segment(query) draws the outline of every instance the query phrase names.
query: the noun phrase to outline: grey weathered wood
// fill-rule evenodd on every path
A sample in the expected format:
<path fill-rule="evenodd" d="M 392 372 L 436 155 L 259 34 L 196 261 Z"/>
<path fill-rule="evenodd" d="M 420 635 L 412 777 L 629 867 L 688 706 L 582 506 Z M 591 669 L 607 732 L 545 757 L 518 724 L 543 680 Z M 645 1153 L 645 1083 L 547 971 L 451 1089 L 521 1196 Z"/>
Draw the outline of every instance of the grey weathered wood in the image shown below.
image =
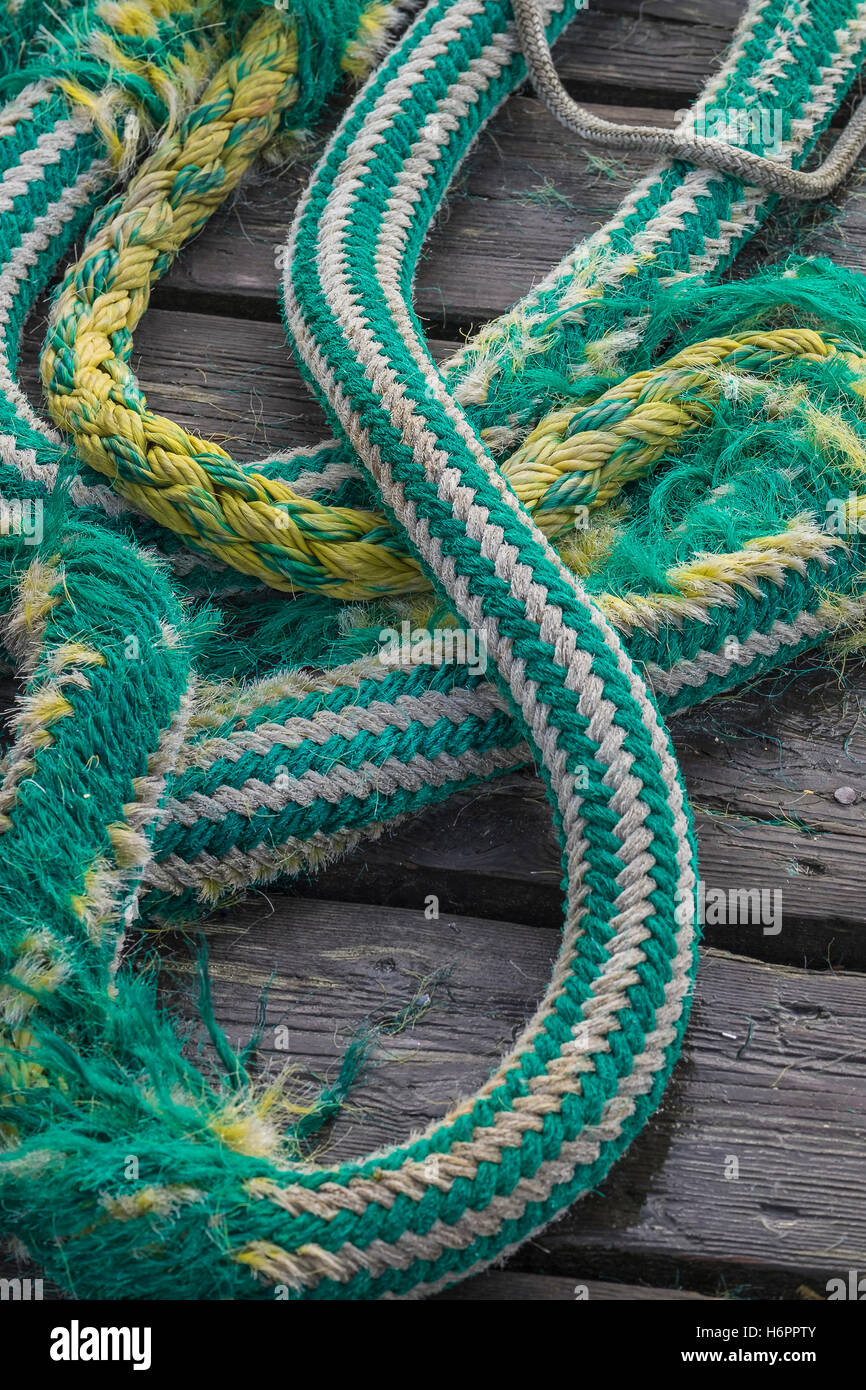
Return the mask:
<path fill-rule="evenodd" d="M 642 7 L 636 13 L 614 14 L 593 5 L 575 19 L 554 47 L 554 58 L 561 80 L 582 99 L 606 100 L 610 89 L 616 89 L 616 99 L 636 103 L 657 97 L 665 105 L 673 95 L 689 99 L 697 94 L 721 62 L 731 35 L 733 15 L 720 9 L 716 15 L 688 23 L 668 10 L 672 18 L 646 15 Z"/>
<path fill-rule="evenodd" d="M 259 460 L 278 450 L 314 443 L 331 435 L 322 410 L 306 386 L 286 344 L 284 333 L 276 323 L 233 319 L 225 315 L 183 313 L 151 309 L 136 335 L 136 370 L 150 408 L 166 415 L 193 432 L 219 443 L 244 461 Z M 34 317 L 24 335 L 20 379 L 31 400 L 40 401 L 38 358 L 44 336 L 44 318 Z M 454 341 L 430 339 L 433 355 L 445 356 L 455 349 Z"/>
<path fill-rule="evenodd" d="M 563 130 L 535 97 L 514 95 L 483 134 L 448 194 L 423 250 L 414 289 L 415 308 L 438 332 L 449 336 L 504 312 L 574 245 L 605 224 L 636 179 L 652 165 L 649 159 L 596 149 Z M 277 256 L 310 166 L 302 164 L 281 174 L 257 172 L 249 175 L 228 207 L 218 212 L 190 250 L 183 254 L 153 295 L 156 306 L 227 310 L 242 317 L 277 318 Z M 736 274 L 745 274 L 791 253 L 825 255 L 851 269 L 862 269 L 866 260 L 866 218 L 862 163 L 829 203 L 801 205 L 785 201 L 737 262 Z M 587 103 L 588 108 L 607 118 L 665 126 L 674 124 L 674 110 Z"/>
<path fill-rule="evenodd" d="M 516 775 L 451 799 L 374 843 L 365 846 L 315 877 L 297 879 L 295 892 L 410 907 L 420 905 L 427 894 L 437 894 L 444 909 L 507 915 L 532 925 L 554 926 L 562 919 L 558 852 L 541 783 L 532 778 Z M 862 899 L 866 859 L 864 837 L 828 835 L 813 839 L 796 830 L 735 817 L 714 818 L 696 815 L 700 873 L 708 888 L 728 892 L 750 889 L 781 893 L 781 933 L 769 934 L 753 919 L 731 923 L 707 921 L 703 932 L 708 943 L 759 958 L 815 966 L 866 968 Z"/>
<path fill-rule="evenodd" d="M 858 169 L 834 201 L 837 207 L 826 208 L 812 219 L 806 221 L 806 232 L 800 249 L 801 254 L 822 255 L 849 269 L 862 272 L 866 266 L 866 193 L 862 161 Z"/>
<path fill-rule="evenodd" d="M 452 308 L 486 317 L 506 307 L 527 285 L 515 290 L 513 268 L 506 262 L 506 297 L 499 303 L 487 303 L 482 290 L 491 273 L 496 284 L 498 253 L 502 253 L 502 229 L 516 224 L 501 217 L 503 199 L 524 205 L 520 226 L 535 267 L 555 261 L 576 237 L 582 236 L 615 207 L 620 193 L 648 161 L 612 161 L 618 178 L 608 181 L 584 158 L 587 148 L 563 131 L 539 102 L 519 96 L 512 99 L 483 134 L 465 180 L 460 180 L 464 199 L 493 201 L 493 207 L 456 208 L 457 196 L 451 195 L 452 234 L 465 257 L 460 280 L 453 252 L 443 253 L 433 244 L 429 263 L 422 267 L 416 292 L 421 312 L 439 312 L 443 295 Z M 611 118 L 672 125 L 676 108 L 687 104 L 719 63 L 743 6 L 735 0 L 716 7 L 702 0 L 677 12 L 662 3 L 650 14 L 643 5 L 626 2 L 595 6 L 577 17 L 555 47 L 556 62 L 563 81 L 592 108 Z M 250 179 L 227 211 L 219 212 L 198 242 L 194 267 L 186 256 L 165 280 L 159 302 L 171 291 L 225 296 L 228 291 L 236 305 L 242 295 L 272 299 L 275 280 L 273 258 L 310 167 L 304 162 L 271 181 L 260 199 Z M 533 217 L 529 201 L 554 168 L 557 175 L 555 195 Z M 474 271 L 473 260 L 484 255 L 483 275 Z M 661 112 L 641 109 L 642 103 L 664 108 Z M 454 291 L 448 283 L 447 274 L 455 273 Z M 571 222 L 565 242 L 559 232 Z M 614 101 L 612 108 L 592 104 Z"/>
<path fill-rule="evenodd" d="M 784 969 L 709 952 L 703 956 L 685 1052 L 660 1111 L 602 1187 L 517 1255 L 517 1267 L 572 1278 L 677 1285 L 716 1295 L 741 1285 L 746 1294 L 762 1288 L 790 1298 L 803 1283 L 822 1293 L 828 1277 L 866 1266 L 866 1210 L 861 1199 L 866 1163 L 866 975 Z M 285 1083 L 296 1096 L 312 1095 L 311 1074 L 332 1080 L 348 1039 L 358 1025 L 394 1017 L 412 998 L 429 994 L 430 1005 L 411 1029 L 385 1039 L 326 1142 L 322 1157 L 340 1159 L 398 1139 L 444 1113 L 450 1101 L 478 1084 L 524 1023 L 548 976 L 560 933 L 450 915 L 428 922 L 422 913 L 273 898 L 219 915 L 210 929 L 211 972 L 217 1016 L 234 1044 L 247 1041 L 263 989 L 269 984 L 267 1023 L 261 1053 L 266 1071 L 273 1074 L 290 1058 L 302 1068 Z M 168 955 L 165 975 L 190 989 L 195 968 L 179 947 Z M 280 1025 L 287 1027 L 289 1054 L 275 1048 Z M 731 1159 L 739 1164 L 738 1180 L 724 1178 Z"/>
<path fill-rule="evenodd" d="M 598 0 L 597 4 L 593 1 L 592 9 L 607 14 L 622 14 L 648 21 L 656 19 L 666 19 L 682 24 L 704 24 L 722 29 L 731 34 L 740 19 L 745 8 L 743 0 Z"/>

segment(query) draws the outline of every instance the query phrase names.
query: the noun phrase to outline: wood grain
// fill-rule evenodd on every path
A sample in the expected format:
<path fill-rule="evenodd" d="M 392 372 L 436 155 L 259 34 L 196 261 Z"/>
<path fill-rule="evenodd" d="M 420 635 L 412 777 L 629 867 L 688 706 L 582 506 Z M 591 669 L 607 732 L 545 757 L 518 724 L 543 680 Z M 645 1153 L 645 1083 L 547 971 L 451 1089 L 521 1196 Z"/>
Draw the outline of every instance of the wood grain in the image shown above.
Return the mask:
<path fill-rule="evenodd" d="M 457 796 L 313 877 L 300 876 L 291 887 L 299 894 L 341 898 L 360 903 L 415 907 L 433 893 L 448 910 L 507 916 L 530 925 L 553 927 L 561 920 L 560 872 L 557 849 L 541 782 L 518 775 Z M 756 912 L 734 922 L 708 920 L 703 931 L 708 944 L 765 960 L 823 968 L 866 968 L 863 925 L 862 890 L 866 861 L 863 836 L 824 835 L 814 839 L 799 831 L 730 815 L 720 818 L 696 815 L 700 872 L 707 889 L 729 893 L 752 889 L 782 896 L 766 899 L 767 905 L 780 904 L 780 932 L 766 931 L 777 923 L 758 921 Z"/>

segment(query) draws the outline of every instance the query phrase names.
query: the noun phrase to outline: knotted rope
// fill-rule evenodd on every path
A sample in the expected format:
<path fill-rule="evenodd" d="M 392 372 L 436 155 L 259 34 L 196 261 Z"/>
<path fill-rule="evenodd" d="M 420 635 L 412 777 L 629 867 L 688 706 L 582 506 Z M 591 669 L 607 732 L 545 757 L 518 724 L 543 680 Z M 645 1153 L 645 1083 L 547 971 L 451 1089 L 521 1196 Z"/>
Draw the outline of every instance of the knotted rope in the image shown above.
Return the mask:
<path fill-rule="evenodd" d="M 415 254 L 447 178 L 483 119 L 520 75 L 503 6 L 434 2 L 372 80 L 337 134 L 299 211 L 285 293 L 291 333 L 333 417 L 375 479 L 391 518 L 461 618 L 484 634 L 504 694 L 487 705 L 489 747 L 527 736 L 545 773 L 563 843 L 568 899 L 562 953 L 536 1016 L 484 1088 L 413 1142 L 331 1170 L 304 1162 L 283 1141 L 277 1096 L 258 1093 L 238 1061 L 216 1087 L 187 1062 L 166 1019 L 155 1010 L 147 979 L 118 964 L 118 941 L 134 909 L 169 777 L 180 766 L 215 780 L 220 762 L 273 770 L 274 756 L 341 751 L 349 772 L 363 767 L 365 747 L 385 766 L 397 732 L 440 734 L 444 693 L 474 744 L 467 713 L 482 689 L 459 672 L 386 671 L 369 658 L 318 676 L 297 674 L 195 697 L 190 676 L 191 629 L 164 575 L 106 523 L 68 515 L 61 503 L 41 555 L 16 571 L 6 639 L 29 683 L 6 775 L 0 876 L 20 908 L 2 936 L 2 1014 L 9 1039 L 3 1117 L 11 1150 L 0 1159 L 0 1216 L 11 1217 L 37 1257 L 70 1274 L 79 1293 L 127 1292 L 155 1296 L 254 1296 L 282 1286 L 295 1298 L 369 1297 L 430 1291 L 487 1264 L 599 1180 L 657 1103 L 680 1042 L 693 963 L 693 861 L 687 814 L 664 728 L 616 634 L 502 481 L 458 397 L 478 399 L 481 431 L 514 429 L 486 415 L 502 365 L 532 354 L 522 330 L 544 323 L 549 348 L 551 301 L 573 314 L 592 279 L 571 261 L 512 317 L 461 354 L 462 386 L 448 390 L 432 364 L 404 299 Z M 754 647 L 735 674 L 708 671 L 699 685 L 732 680 L 827 630 L 777 631 L 796 600 L 812 622 L 823 597 L 814 577 L 838 542 L 804 523 L 754 547 L 749 576 L 721 577 L 734 552 L 669 596 L 670 624 L 659 637 L 661 605 L 631 598 L 633 645 L 645 652 L 682 630 L 682 645 L 653 678 L 670 684 L 672 705 L 716 649 L 695 647 L 732 617 Z M 831 332 L 806 340 L 776 324 L 757 341 L 747 328 L 732 353 L 770 351 L 784 388 L 759 384 L 760 399 L 797 426 L 798 447 L 817 429 L 816 456 L 859 438 L 856 414 L 832 414 L 838 400 L 858 397 L 857 315 L 835 305 Z M 856 68 L 855 16 L 840 5 L 806 25 L 829 113 Z M 628 209 L 599 270 L 599 241 L 587 253 L 609 293 L 627 271 L 626 222 L 644 257 L 653 219 Z M 776 19 L 771 2 L 756 8 L 737 40 L 742 80 L 755 76 L 743 54 L 762 54 L 778 76 L 786 64 L 767 50 Z M 320 773 L 305 790 L 350 835 L 372 819 L 352 788 L 333 800 Z M 716 347 L 688 359 L 710 407 L 727 403 Z M 23 495 L 53 455 L 21 458 L 40 430 L 14 427 L 15 466 Z M 808 275 L 769 292 L 781 314 L 811 305 Z M 689 187 L 691 202 L 737 208 L 738 191 L 717 180 Z M 43 881 L 30 883 L 34 846 L 63 806 Z M 641 201 L 663 213 L 680 176 L 663 170 Z M 702 305 L 703 344 L 719 338 L 725 295 Z M 296 851 L 325 849 L 332 836 L 307 822 Z M 334 484 L 334 448 L 315 454 L 325 490 Z M 122 1170 L 133 1137 L 142 1176 L 131 1188 Z M 794 98 L 809 106 L 812 134 L 822 107 L 807 82 Z M 217 820 L 231 837 L 237 813 L 224 804 Z M 755 365 L 728 377 L 752 391 Z M 144 635 L 136 661 L 126 655 L 130 632 Z M 283 810 L 304 781 L 293 767 Z M 424 804 L 409 782 L 402 808 Z M 722 261 L 736 237 L 708 252 Z M 574 347 L 565 332 L 550 357 Z M 652 422 L 638 415 L 644 449 Z M 671 258 L 701 256 L 685 243 Z M 84 475 L 84 494 L 105 500 Z M 359 486 L 349 469 L 338 486 Z"/>

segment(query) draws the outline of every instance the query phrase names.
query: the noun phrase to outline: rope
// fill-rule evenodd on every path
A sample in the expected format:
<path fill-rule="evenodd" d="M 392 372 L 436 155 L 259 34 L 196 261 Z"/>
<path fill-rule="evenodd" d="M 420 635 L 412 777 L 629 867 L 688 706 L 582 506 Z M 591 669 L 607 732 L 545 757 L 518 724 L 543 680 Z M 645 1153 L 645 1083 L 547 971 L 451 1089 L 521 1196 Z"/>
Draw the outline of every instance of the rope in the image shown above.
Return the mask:
<path fill-rule="evenodd" d="M 111 205 L 55 303 L 41 369 L 54 421 L 73 435 L 81 458 L 112 481 L 117 491 L 179 535 L 194 537 L 203 549 L 279 589 L 311 588 L 349 597 L 419 588 L 418 568 L 373 539 L 383 522 L 374 514 L 321 506 L 294 493 L 292 489 L 239 466 L 221 449 L 186 433 L 167 418 L 151 413 L 127 363 L 135 327 L 146 308 L 149 287 L 231 191 L 252 160 L 271 139 L 284 112 L 298 100 L 298 32 L 277 10 L 269 10 L 250 28 L 240 53 L 221 67 L 196 110 L 136 175 L 127 194 Z M 354 571 L 362 570 L 364 582 L 355 582 Z"/>
<path fill-rule="evenodd" d="M 591 406 L 568 408 L 548 413 L 501 469 L 517 495 L 547 534 L 572 523 L 576 508 L 602 506 L 618 494 L 626 483 L 645 474 L 658 459 L 673 452 L 682 435 L 707 422 L 721 393 L 738 393 L 755 384 L 747 378 L 756 373 L 776 373 L 787 358 L 821 363 L 840 356 L 866 390 L 866 357 L 852 344 L 838 344 L 812 330 L 784 329 L 775 332 L 749 333 L 695 343 L 657 367 L 637 373 L 602 394 Z"/>
<path fill-rule="evenodd" d="M 646 666 L 672 709 L 817 641 L 835 621 L 819 577 L 832 566 L 841 591 L 857 557 L 794 504 L 809 496 L 816 505 L 860 462 L 862 341 L 859 281 L 810 267 L 682 300 L 661 282 L 719 269 L 763 215 L 736 187 L 668 169 L 649 177 L 608 229 L 566 261 L 511 315 L 479 336 L 453 363 L 446 384 L 433 365 L 404 297 L 416 254 L 449 176 L 487 116 L 522 76 L 504 5 L 434 0 L 375 74 L 336 134 L 297 213 L 284 296 L 291 336 L 344 441 L 273 464 L 311 491 L 364 492 L 356 457 L 376 482 L 368 491 L 445 601 L 485 641 L 499 690 L 458 666 L 388 670 L 365 639 L 350 664 L 319 672 L 279 672 L 243 688 L 202 684 L 213 620 L 192 617 L 153 556 L 130 544 L 129 526 L 141 540 L 159 534 L 114 505 L 88 471 L 73 485 L 90 510 L 73 508 L 60 487 L 35 556 L 20 538 L 3 545 L 11 600 L 4 640 L 27 684 L 0 796 L 0 882 L 19 907 L 0 932 L 1 1105 L 8 1150 L 0 1156 L 0 1218 L 82 1296 L 374 1298 L 431 1292 L 477 1270 L 525 1239 L 588 1188 L 594 1187 L 657 1105 L 682 1039 L 694 966 L 694 862 L 687 808 L 664 726 L 634 664 Z M 543 999 L 511 1053 L 477 1094 L 407 1144 L 334 1168 L 297 1160 L 282 1131 L 299 1129 L 273 1088 L 261 1092 L 221 1040 L 225 1077 L 206 1080 L 185 1056 L 146 975 L 136 974 L 121 958 L 124 934 L 139 910 L 151 921 L 159 894 L 216 897 L 288 862 L 326 856 L 383 823 L 374 792 L 381 777 L 388 816 L 402 814 L 533 753 L 546 776 L 568 887 L 562 949 Z M 495 465 L 485 441 L 508 453 L 562 394 L 591 412 L 577 434 L 608 432 L 652 449 L 653 399 L 679 410 L 678 459 L 661 478 L 631 481 L 647 521 L 698 466 L 697 440 L 730 433 L 737 410 L 761 413 L 774 487 L 784 486 L 771 449 L 784 449 L 789 491 L 767 514 L 788 516 L 787 526 L 765 534 L 725 513 L 729 547 L 695 552 L 696 526 L 670 556 L 668 591 L 589 594 L 548 543 Z M 799 17 L 812 66 L 785 49 L 776 0 L 756 5 L 739 33 L 725 80 L 776 84 L 802 114 L 796 156 L 800 159 L 855 73 L 865 36 L 859 7 L 823 6 Z M 66 452 L 12 394 L 3 398 L 6 469 L 22 500 L 64 476 Z M 284 606 L 318 642 L 350 613 L 317 593 Z M 612 578 L 576 531 L 562 555 L 596 587 Z M 611 448 L 591 488 L 628 480 L 628 461 Z M 46 274 L 67 226 L 46 232 L 32 282 Z M 364 621 L 413 611 L 381 600 Z M 237 578 L 199 567 L 226 597 Z M 243 840 L 240 827 L 270 824 L 273 838 Z M 194 849 L 205 822 L 211 881 Z M 523 382 L 519 417 L 507 408 L 508 389 Z M 132 1184 L 123 1175 L 133 1144 L 141 1174 Z M 129 340 L 121 329 L 112 354 L 125 363 Z M 632 353 L 660 359 L 611 371 Z M 50 191 L 79 171 L 52 173 Z M 728 657 L 725 639 L 734 630 L 738 645 Z"/>

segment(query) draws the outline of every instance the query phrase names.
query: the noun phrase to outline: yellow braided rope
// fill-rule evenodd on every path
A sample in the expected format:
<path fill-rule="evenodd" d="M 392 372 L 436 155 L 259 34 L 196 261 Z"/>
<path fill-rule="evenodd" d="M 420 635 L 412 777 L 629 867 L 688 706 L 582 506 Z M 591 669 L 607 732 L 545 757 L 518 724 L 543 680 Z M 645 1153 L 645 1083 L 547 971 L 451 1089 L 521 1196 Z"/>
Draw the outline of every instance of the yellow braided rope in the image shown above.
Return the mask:
<path fill-rule="evenodd" d="M 147 160 L 117 207 L 92 236 L 56 300 L 41 369 L 53 420 L 73 437 L 82 460 L 110 479 L 115 489 L 152 518 L 238 569 L 280 589 L 311 588 L 348 598 L 425 589 L 428 583 L 413 560 L 393 547 L 366 538 L 387 529 L 382 517 L 372 512 L 324 506 L 296 494 L 287 484 L 246 470 L 218 446 L 190 434 L 169 419 L 150 411 L 118 344 L 130 351 L 132 334 L 147 307 L 151 285 L 185 241 L 202 226 L 276 130 L 282 112 L 298 98 L 296 29 L 270 10 L 251 27 L 240 50 L 213 78 L 195 114 Z M 294 578 L 268 557 L 275 551 L 287 557 Z M 354 48 L 346 54 L 349 69 L 358 61 Z"/>
<path fill-rule="evenodd" d="M 543 531 L 551 535 L 574 525 L 575 509 L 581 506 L 601 507 L 628 482 L 646 473 L 658 458 L 673 451 L 682 436 L 710 418 L 715 404 L 725 392 L 743 394 L 754 386 L 765 392 L 767 383 L 755 381 L 750 373 L 772 371 L 787 359 L 820 362 L 838 356 L 859 376 L 866 376 L 866 358 L 849 346 L 809 329 L 786 328 L 715 338 L 692 344 L 655 368 L 636 373 L 614 386 L 588 406 L 575 405 L 550 412 L 527 437 L 522 446 L 504 463 L 502 471 Z"/>

